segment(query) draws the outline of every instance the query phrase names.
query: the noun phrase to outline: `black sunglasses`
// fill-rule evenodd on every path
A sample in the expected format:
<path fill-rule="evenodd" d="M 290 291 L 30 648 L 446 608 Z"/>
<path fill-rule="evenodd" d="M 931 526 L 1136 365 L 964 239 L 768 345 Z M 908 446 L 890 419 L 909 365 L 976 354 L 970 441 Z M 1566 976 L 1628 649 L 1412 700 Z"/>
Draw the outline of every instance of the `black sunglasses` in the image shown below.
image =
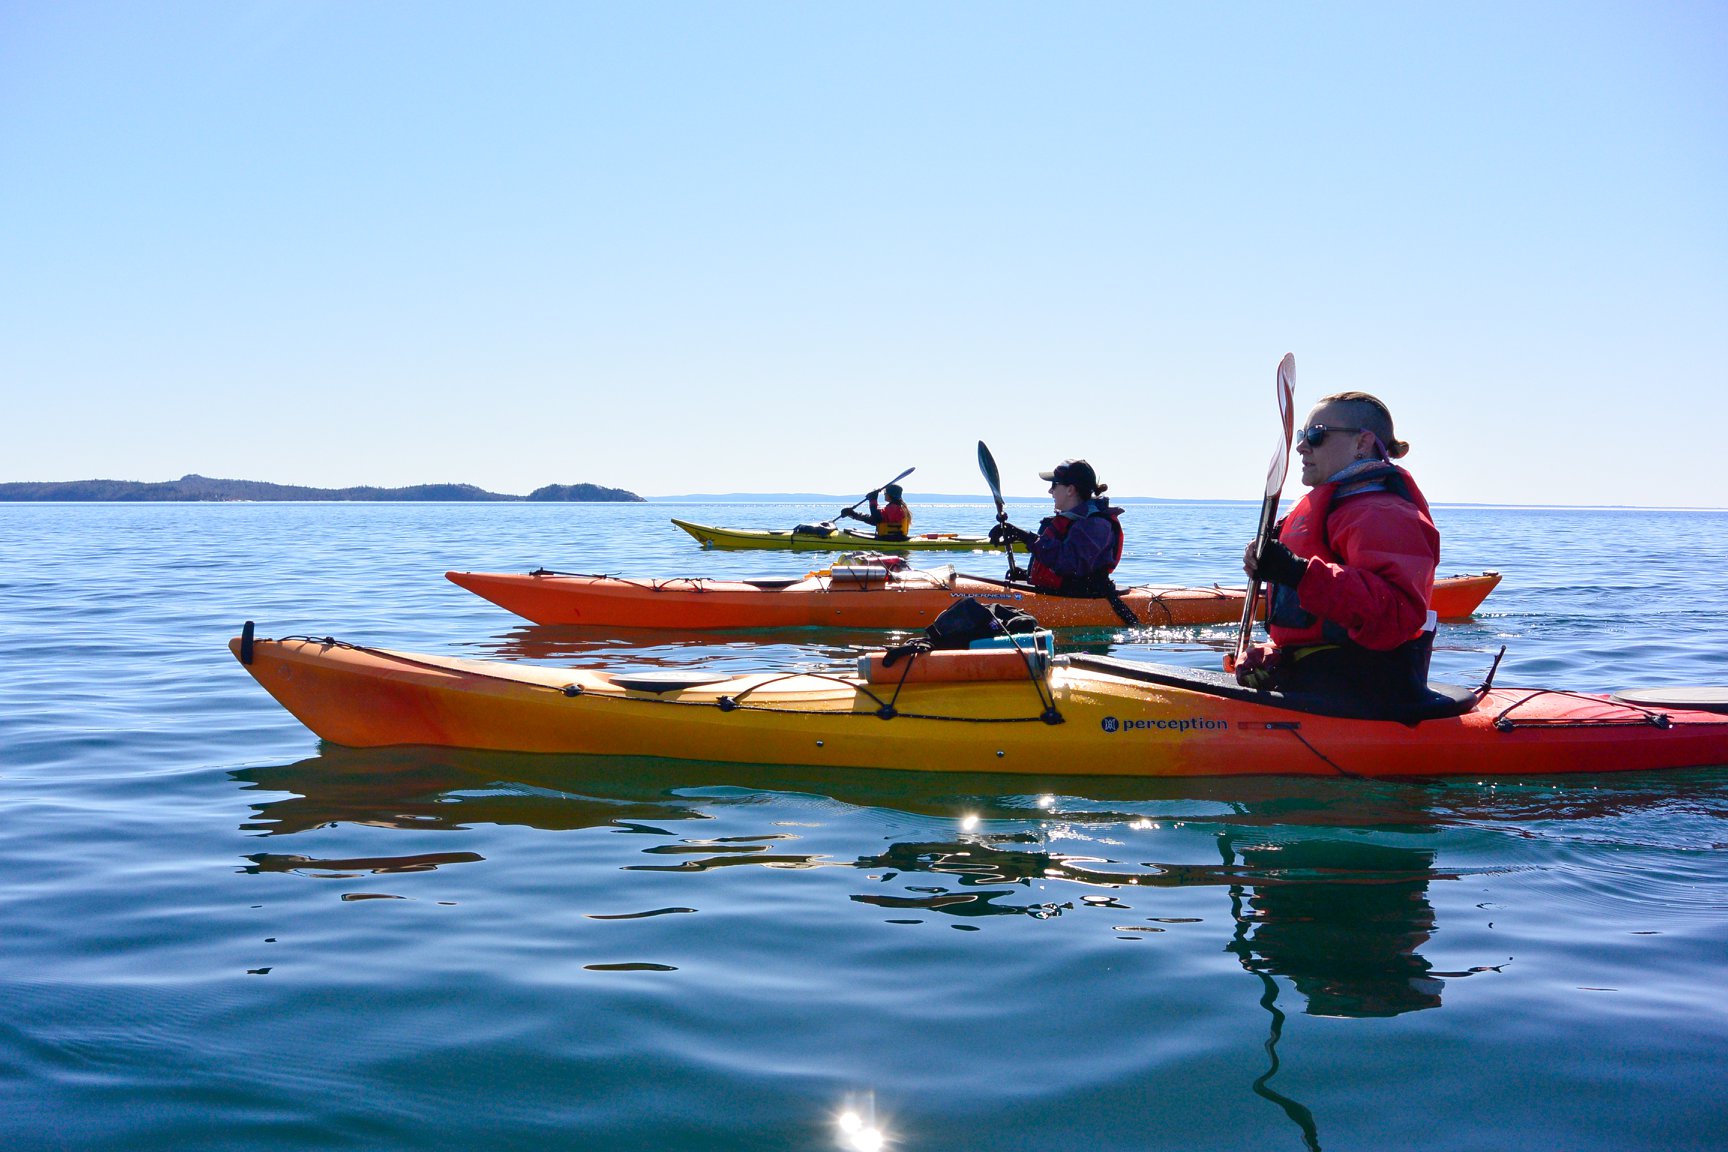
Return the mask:
<path fill-rule="evenodd" d="M 1321 424 L 1317 424 L 1301 429 L 1297 434 L 1297 439 L 1312 448 L 1316 448 L 1322 445 L 1328 435 L 1332 433 L 1357 433 L 1366 429 L 1360 427 L 1338 426 L 1329 426 Z"/>

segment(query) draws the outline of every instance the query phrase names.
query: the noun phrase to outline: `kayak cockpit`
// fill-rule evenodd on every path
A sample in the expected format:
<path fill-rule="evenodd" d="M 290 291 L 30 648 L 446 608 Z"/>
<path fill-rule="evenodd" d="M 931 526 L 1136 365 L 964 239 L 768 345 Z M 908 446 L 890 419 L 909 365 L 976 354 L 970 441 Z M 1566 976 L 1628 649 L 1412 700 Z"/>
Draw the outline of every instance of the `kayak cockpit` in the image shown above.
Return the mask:
<path fill-rule="evenodd" d="M 1208 670 L 1138 662 L 1107 656 L 1075 654 L 1060 658 L 1070 667 L 1111 675 L 1136 682 L 1156 684 L 1294 712 L 1351 719 L 1385 719 L 1409 724 L 1461 715 L 1472 710 L 1480 702 L 1482 691 L 1458 685 L 1429 682 L 1427 696 L 1413 705 L 1393 712 L 1368 706 L 1359 700 L 1247 688 L 1237 683 L 1233 676 Z"/>
<path fill-rule="evenodd" d="M 1728 715 L 1728 687 L 1716 686 L 1691 687 L 1677 686 L 1639 689 L 1623 689 L 1612 694 L 1610 700 L 1642 708 L 1675 709 Z"/>

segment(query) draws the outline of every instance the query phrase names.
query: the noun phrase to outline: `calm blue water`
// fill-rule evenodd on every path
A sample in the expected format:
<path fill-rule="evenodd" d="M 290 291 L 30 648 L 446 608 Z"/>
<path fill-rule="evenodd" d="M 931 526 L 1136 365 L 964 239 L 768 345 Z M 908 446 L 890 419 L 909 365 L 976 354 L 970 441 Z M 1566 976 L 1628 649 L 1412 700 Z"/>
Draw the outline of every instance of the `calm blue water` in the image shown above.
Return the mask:
<path fill-rule="evenodd" d="M 749 769 L 710 764 L 323 748 L 234 664 L 224 643 L 250 617 L 264 636 L 311 632 L 407 649 L 582 664 L 834 667 L 849 662 L 861 634 L 645 635 L 531 627 L 445 582 L 443 570 L 552 568 L 636 575 L 801 575 L 822 555 L 701 552 L 666 516 L 767 528 L 833 513 L 826 506 L 0 505 L 0 1146 L 9 1149 L 822 1149 L 869 1146 L 872 1123 L 894 1149 L 1702 1149 L 1728 1145 L 1728 771 L 1436 785 L 1272 780 L 1179 784 Z M 1475 621 L 1443 628 L 1436 674 L 1474 683 L 1504 643 L 1503 682 L 1593 689 L 1728 682 L 1728 514 L 1441 509 L 1446 573 L 1499 568 L 1507 578 Z M 1128 580 L 1231 583 L 1252 507 L 1133 506 Z M 1082 636 L 1122 656 L 1215 666 L 1231 629 Z M 983 506 L 918 507 L 920 528 L 978 530 L 990 520 Z M 846 1142 L 837 1118 L 850 1107 L 865 1131 Z M 961 566 L 999 575 L 996 557 L 961 557 Z"/>

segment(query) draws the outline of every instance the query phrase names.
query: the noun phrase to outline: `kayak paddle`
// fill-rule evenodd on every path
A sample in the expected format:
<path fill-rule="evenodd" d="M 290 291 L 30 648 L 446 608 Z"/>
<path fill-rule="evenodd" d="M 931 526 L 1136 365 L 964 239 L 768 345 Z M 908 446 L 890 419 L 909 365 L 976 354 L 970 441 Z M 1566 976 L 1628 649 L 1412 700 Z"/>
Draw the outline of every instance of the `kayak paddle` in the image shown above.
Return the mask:
<path fill-rule="evenodd" d="M 1004 501 L 1001 492 L 999 471 L 992 454 L 984 442 L 980 440 L 977 447 L 977 456 L 980 469 L 990 489 L 997 511 L 997 524 L 1002 525 L 1007 523 Z M 1003 544 L 1008 560 L 1009 573 L 1008 578 L 1012 580 L 1015 567 L 1013 556 L 1013 540 L 1004 539 Z"/>
<path fill-rule="evenodd" d="M 1287 475 L 1289 456 L 1293 439 L 1293 387 L 1295 370 L 1293 354 L 1286 354 L 1277 368 L 1276 388 L 1282 428 L 1282 437 L 1269 466 L 1254 548 L 1257 569 L 1273 530 L 1283 486 Z M 1249 582 L 1244 599 L 1244 609 L 1235 651 L 1224 658 L 1225 671 L 1233 673 L 1247 653 L 1263 581 L 1256 578 Z"/>
<path fill-rule="evenodd" d="M 915 466 L 908 468 L 892 479 L 873 491 L 879 492 L 891 485 L 897 483 L 915 470 Z M 851 511 L 856 509 L 870 498 L 867 494 L 843 511 Z"/>

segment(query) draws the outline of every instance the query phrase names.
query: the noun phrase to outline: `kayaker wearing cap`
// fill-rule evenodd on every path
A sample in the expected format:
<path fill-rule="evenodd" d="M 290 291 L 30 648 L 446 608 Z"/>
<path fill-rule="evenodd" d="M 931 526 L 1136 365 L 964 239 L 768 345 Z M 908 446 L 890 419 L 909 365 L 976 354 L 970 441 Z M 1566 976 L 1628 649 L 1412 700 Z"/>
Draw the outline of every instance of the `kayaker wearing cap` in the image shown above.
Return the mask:
<path fill-rule="evenodd" d="M 869 509 L 867 513 L 860 513 L 850 508 L 842 510 L 839 515 L 868 523 L 874 526 L 876 539 L 882 541 L 906 541 L 910 536 L 912 513 L 903 499 L 903 488 L 897 484 L 889 484 L 880 490 L 873 490 L 867 494 Z M 878 494 L 887 496 L 886 506 L 878 507 Z"/>
<path fill-rule="evenodd" d="M 1390 462 L 1407 454 L 1409 445 L 1394 437 L 1392 417 L 1384 403 L 1368 393 L 1350 391 L 1323 397 L 1296 436 L 1302 483 L 1310 488 L 1282 522 L 1256 569 L 1253 544 L 1244 552 L 1244 571 L 1269 584 L 1268 631 L 1273 643 L 1252 648 L 1237 670 L 1238 681 L 1256 687 L 1340 695 L 1391 705 L 1418 699 L 1425 692 L 1436 617 L 1429 607 L 1441 544 L 1426 501 L 1408 472 Z"/>
<path fill-rule="evenodd" d="M 1119 522 L 1121 510 L 1111 507 L 1091 465 L 1083 459 L 1068 459 L 1039 476 L 1051 482 L 1049 490 L 1057 514 L 1043 520 L 1036 534 L 1005 522 L 992 527 L 989 538 L 996 544 L 1015 539 L 1026 544 L 1031 555 L 1026 576 L 1038 588 L 1061 595 L 1092 597 L 1107 596 L 1115 590 L 1110 576 L 1122 557 L 1124 538 Z"/>

